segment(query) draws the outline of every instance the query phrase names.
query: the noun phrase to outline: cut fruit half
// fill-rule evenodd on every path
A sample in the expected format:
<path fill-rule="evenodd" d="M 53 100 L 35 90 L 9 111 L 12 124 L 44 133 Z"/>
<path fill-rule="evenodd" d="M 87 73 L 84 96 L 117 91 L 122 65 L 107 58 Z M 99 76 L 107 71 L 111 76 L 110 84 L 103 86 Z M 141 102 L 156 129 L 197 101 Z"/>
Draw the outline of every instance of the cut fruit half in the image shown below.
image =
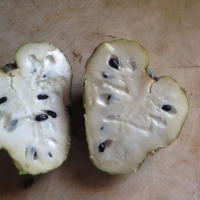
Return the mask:
<path fill-rule="evenodd" d="M 188 114 L 188 100 L 185 92 L 173 78 L 167 76 L 157 77 L 147 67 L 149 64 L 149 57 L 145 49 L 139 43 L 123 39 L 120 39 L 109 42 L 105 42 L 99 45 L 86 63 L 85 74 L 85 88 L 84 95 L 85 121 L 87 138 L 91 159 L 96 166 L 103 171 L 113 174 L 126 174 L 132 171 L 136 171 L 147 156 L 148 153 L 162 147 L 166 147 L 176 139 L 181 131 L 184 123 Z"/>
<path fill-rule="evenodd" d="M 20 173 L 38 174 L 47 172 L 60 166 L 67 157 L 70 145 L 70 120 L 68 112 L 68 108 L 71 103 L 71 81 L 72 77 L 70 65 L 61 51 L 52 45 L 45 43 L 40 42 L 36 43 L 27 43 L 21 46 L 17 51 L 15 55 L 15 64 L 9 64 L 1 68 L 0 73 L 0 147 L 7 151 L 13 160 Z"/>

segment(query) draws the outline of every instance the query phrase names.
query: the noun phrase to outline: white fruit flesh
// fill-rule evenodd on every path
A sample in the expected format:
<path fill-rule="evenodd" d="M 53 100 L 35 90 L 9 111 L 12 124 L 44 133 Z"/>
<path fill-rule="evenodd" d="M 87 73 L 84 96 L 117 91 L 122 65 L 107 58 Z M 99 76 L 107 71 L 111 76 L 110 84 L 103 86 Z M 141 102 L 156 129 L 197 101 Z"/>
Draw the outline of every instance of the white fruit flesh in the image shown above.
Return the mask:
<path fill-rule="evenodd" d="M 19 48 L 15 56 L 16 63 L 19 68 L 10 72 L 8 75 L 0 71 L 0 99 L 6 96 L 7 100 L 4 103 L 0 104 L 0 147 L 8 151 L 14 162 L 21 172 L 22 173 L 26 173 L 35 174 L 44 173 L 60 166 L 67 157 L 70 144 L 70 135 L 69 116 L 65 108 L 71 104 L 71 98 L 70 94 L 71 84 L 71 68 L 68 62 L 62 52 L 51 45 L 46 43 L 27 43 Z M 45 114 L 48 118 L 42 121 L 36 121 L 36 117 L 41 114 Z M 38 95 L 42 94 L 46 94 L 49 98 L 42 100 L 38 99 Z M 48 114 L 48 111 L 52 111 L 58 115 L 55 118 Z"/>
<path fill-rule="evenodd" d="M 95 51 L 86 64 L 85 79 L 85 108 L 86 112 L 85 117 L 86 130 L 91 159 L 98 168 L 112 174 L 126 174 L 134 170 L 136 171 L 149 152 L 158 148 L 167 146 L 177 138 L 181 130 L 188 113 L 188 101 L 185 93 L 175 80 L 169 77 L 163 76 L 157 82 L 147 74 L 145 70 L 149 63 L 149 58 L 144 48 L 135 42 L 121 39 L 107 43 L 102 43 Z M 109 66 L 110 57 L 116 59 L 119 64 L 119 70 Z M 161 108 L 165 105 L 171 105 L 171 111 L 166 111 Z M 105 147 L 101 153 L 98 146 L 103 143 Z"/>

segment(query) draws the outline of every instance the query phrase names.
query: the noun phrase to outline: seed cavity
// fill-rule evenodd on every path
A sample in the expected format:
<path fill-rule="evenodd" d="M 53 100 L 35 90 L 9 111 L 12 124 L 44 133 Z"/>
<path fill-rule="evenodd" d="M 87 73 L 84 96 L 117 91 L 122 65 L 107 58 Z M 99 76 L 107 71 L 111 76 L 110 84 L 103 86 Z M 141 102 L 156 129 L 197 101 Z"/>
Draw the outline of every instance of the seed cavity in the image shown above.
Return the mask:
<path fill-rule="evenodd" d="M 7 97 L 5 96 L 1 98 L 0 99 L 0 104 L 5 103 L 7 101 Z"/>
<path fill-rule="evenodd" d="M 15 119 L 11 121 L 10 122 L 7 126 L 7 131 L 10 132 L 14 131 L 14 130 L 17 126 L 18 122 L 18 119 Z"/>
<path fill-rule="evenodd" d="M 44 58 L 44 63 L 45 67 L 49 68 L 53 66 L 51 65 L 55 65 L 55 59 L 53 55 L 47 55 L 45 59 Z"/>
<path fill-rule="evenodd" d="M 36 97 L 40 100 L 44 100 L 48 98 L 49 96 L 45 94 L 40 94 Z"/>
<path fill-rule="evenodd" d="M 169 105 L 163 105 L 162 107 L 162 111 L 163 110 L 167 112 L 168 112 L 173 108 Z"/>
<path fill-rule="evenodd" d="M 121 116 L 119 115 L 107 115 L 109 116 L 105 117 L 105 121 L 116 120 L 120 119 Z"/>
<path fill-rule="evenodd" d="M 113 58 L 112 57 L 109 61 L 109 65 L 113 68 L 119 70 L 119 64 L 117 60 Z"/>
<path fill-rule="evenodd" d="M 41 115 L 37 115 L 35 118 L 36 121 L 43 121 L 49 118 L 48 117 L 46 114 L 39 114 Z"/>
<path fill-rule="evenodd" d="M 38 62 L 38 61 L 35 55 L 33 54 L 29 54 L 31 55 L 28 55 L 29 60 L 33 62 Z"/>
<path fill-rule="evenodd" d="M 28 58 L 32 63 L 32 68 L 33 66 L 32 73 L 33 73 L 37 72 L 37 68 L 41 65 L 39 61 L 34 54 L 30 54 L 29 56 L 28 54 Z"/>
<path fill-rule="evenodd" d="M 137 69 L 137 67 L 135 59 L 133 56 L 131 56 L 128 61 L 129 61 L 130 64 L 134 72 L 135 69 Z"/>
<path fill-rule="evenodd" d="M 104 93 L 100 95 L 98 99 L 99 104 L 106 106 L 108 105 L 110 100 L 112 97 L 112 95 L 108 93 Z"/>
<path fill-rule="evenodd" d="M 35 147 L 27 147 L 26 150 L 25 154 L 27 158 L 28 157 L 34 160 L 37 160 L 38 156 L 37 151 Z"/>
<path fill-rule="evenodd" d="M 156 125 L 164 128 L 167 126 L 167 121 L 163 118 L 159 116 L 156 116 L 151 114 L 149 115 L 150 117 Z"/>
<path fill-rule="evenodd" d="M 103 78 L 110 79 L 114 77 L 110 74 L 106 72 L 103 72 L 102 75 Z"/>
<path fill-rule="evenodd" d="M 58 143 L 57 140 L 51 137 L 50 137 L 46 139 L 48 140 L 47 141 L 49 145 L 53 147 L 57 146 Z"/>
<path fill-rule="evenodd" d="M 54 112 L 50 110 L 45 111 L 47 112 L 47 114 L 54 118 L 58 117 L 56 116 L 58 115 Z"/>

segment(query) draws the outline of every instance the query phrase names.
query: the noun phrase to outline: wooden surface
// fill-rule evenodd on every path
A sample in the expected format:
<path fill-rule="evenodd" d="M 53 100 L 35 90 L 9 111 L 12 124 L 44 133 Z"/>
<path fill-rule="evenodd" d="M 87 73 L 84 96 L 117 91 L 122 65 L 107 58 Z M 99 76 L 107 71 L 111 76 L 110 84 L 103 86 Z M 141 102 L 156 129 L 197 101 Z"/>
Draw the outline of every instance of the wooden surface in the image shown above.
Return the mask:
<path fill-rule="evenodd" d="M 72 138 L 72 144 L 68 160 L 59 168 L 49 173 L 33 177 L 29 175 L 19 175 L 10 158 L 4 151 L 0 151 L 0 199 L 47 200 L 80 200 L 84 199 L 93 200 L 111 199 L 116 200 L 200 200 L 200 0 L 115 0 L 56 0 L 52 1 L 38 0 L 33 1 L 13 0 L 0 0 L 0 58 L 1 66 L 13 61 L 16 49 L 23 43 L 31 41 L 45 41 L 54 44 L 63 51 L 72 65 L 73 73 L 73 84 L 72 93 L 73 97 Z M 138 172 L 126 176 L 126 181 L 120 176 L 112 176 L 102 172 L 94 167 L 88 157 L 88 152 L 83 123 L 82 90 L 84 78 L 84 70 L 85 62 L 98 44 L 106 40 L 111 40 L 117 38 L 124 38 L 139 41 L 149 53 L 151 60 L 150 67 L 154 69 L 158 75 L 163 74 L 173 76 L 185 89 L 189 98 L 190 110 L 188 118 L 179 138 L 168 147 L 159 151 L 156 155 L 148 157 Z M 24 182 L 32 178 L 34 181 L 30 188 L 24 189 Z"/>

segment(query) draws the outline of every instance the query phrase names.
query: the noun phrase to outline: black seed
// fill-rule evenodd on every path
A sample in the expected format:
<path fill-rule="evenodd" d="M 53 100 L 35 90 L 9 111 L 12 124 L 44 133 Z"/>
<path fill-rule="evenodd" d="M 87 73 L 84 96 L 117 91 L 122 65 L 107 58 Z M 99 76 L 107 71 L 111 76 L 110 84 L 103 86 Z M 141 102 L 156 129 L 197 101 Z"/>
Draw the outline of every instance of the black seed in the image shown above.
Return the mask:
<path fill-rule="evenodd" d="M 5 103 L 7 101 L 7 97 L 4 97 L 0 98 L 0 104 Z"/>
<path fill-rule="evenodd" d="M 45 94 L 40 94 L 36 97 L 40 100 L 44 100 L 48 98 L 49 96 Z"/>
<path fill-rule="evenodd" d="M 167 112 L 171 110 L 173 108 L 169 105 L 163 105 L 162 109 Z"/>
<path fill-rule="evenodd" d="M 43 78 L 46 78 L 46 75 L 43 75 Z"/>
<path fill-rule="evenodd" d="M 41 115 L 37 115 L 35 118 L 36 121 L 43 121 L 49 118 L 48 117 L 46 114 L 39 114 Z"/>
<path fill-rule="evenodd" d="M 13 131 L 16 127 L 18 122 L 18 119 L 16 119 L 12 120 L 8 125 L 7 130 L 9 132 Z"/>
<path fill-rule="evenodd" d="M 112 58 L 109 60 L 109 65 L 114 68 L 118 70 L 119 70 L 119 65 L 117 60 Z"/>
<path fill-rule="evenodd" d="M 22 185 L 23 184 L 24 189 L 26 189 L 30 187 L 31 187 L 32 183 L 33 185 L 34 179 L 30 178 L 31 179 L 28 179 L 24 181 L 23 181 Z"/>
<path fill-rule="evenodd" d="M 111 95 L 108 96 L 108 102 L 111 98 Z"/>
<path fill-rule="evenodd" d="M 103 127 L 99 128 L 102 130 L 105 128 Z"/>
<path fill-rule="evenodd" d="M 103 143 L 102 142 L 99 146 L 99 152 L 104 152 L 105 148 L 105 144 Z"/>
<path fill-rule="evenodd" d="M 33 156 L 34 160 L 38 159 L 37 158 L 37 153 L 36 149 Z"/>
<path fill-rule="evenodd" d="M 49 151 L 48 153 L 49 157 L 53 158 L 51 157 L 53 157 L 51 153 Z"/>
<path fill-rule="evenodd" d="M 58 117 L 56 116 L 58 115 L 54 112 L 50 110 L 47 110 L 47 114 L 54 118 Z"/>

